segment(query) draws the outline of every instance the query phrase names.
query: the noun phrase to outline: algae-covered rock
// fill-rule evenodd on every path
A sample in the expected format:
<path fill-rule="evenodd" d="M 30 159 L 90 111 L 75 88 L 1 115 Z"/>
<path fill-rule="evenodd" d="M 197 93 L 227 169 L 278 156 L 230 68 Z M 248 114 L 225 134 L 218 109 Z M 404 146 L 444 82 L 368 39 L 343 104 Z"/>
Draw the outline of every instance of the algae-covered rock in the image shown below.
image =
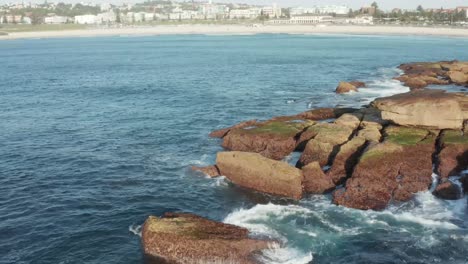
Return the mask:
<path fill-rule="evenodd" d="M 241 122 L 235 125 L 230 127 L 217 130 L 214 131 L 209 134 L 210 137 L 219 138 L 223 138 L 230 130 L 234 129 L 238 129 L 246 127 L 252 126 L 258 123 L 258 120 L 249 120 L 247 121 Z"/>
<path fill-rule="evenodd" d="M 354 208 L 380 210 L 384 209 L 392 199 L 398 201 L 406 201 L 412 198 L 413 194 L 428 189 L 432 182 L 432 156 L 435 150 L 435 143 L 437 135 L 437 131 L 429 131 L 424 129 L 390 126 L 385 129 L 385 140 L 381 143 L 373 143 L 368 147 L 360 158 L 350 178 L 345 182 L 345 188 L 334 193 L 334 202 L 340 205 Z"/>
<path fill-rule="evenodd" d="M 232 151 L 234 152 L 219 152 L 217 155 L 217 165 L 221 173 L 235 184 L 250 189 L 270 194 L 292 198 L 299 200 L 302 196 L 302 184 L 303 176 L 301 170 L 291 166 L 285 162 L 277 161 L 266 158 L 259 154 L 255 153 Z"/>
<path fill-rule="evenodd" d="M 439 173 L 442 178 L 446 178 L 450 176 L 457 176 L 464 170 L 468 169 L 468 134 L 462 132 L 457 130 L 447 130 L 442 132 L 440 139 L 440 146 L 441 150 L 438 156 L 439 160 Z"/>
<path fill-rule="evenodd" d="M 270 121 L 255 125 L 255 126 L 233 129 L 224 137 L 222 146 L 227 149 L 237 151 L 252 152 L 259 153 L 265 157 L 280 160 L 294 151 L 297 144 L 297 137 L 302 133 L 304 129 L 314 124 L 314 121 L 302 119 L 292 119 L 294 120 L 278 121 Z"/>
<path fill-rule="evenodd" d="M 150 263 L 160 263 L 181 264 L 192 263 L 196 264 L 209 263 L 229 263 L 252 264 L 257 263 L 255 260 L 255 254 L 271 245 L 273 241 L 260 240 L 249 238 L 249 232 L 247 229 L 231 225 L 213 221 L 192 214 L 176 213 L 167 213 L 162 217 L 150 216 L 145 222 L 142 229 L 142 243 L 144 253 Z"/>
<path fill-rule="evenodd" d="M 337 118 L 344 114 L 348 113 L 352 113 L 357 111 L 357 109 L 353 108 L 319 108 L 311 110 L 298 114 L 297 117 L 300 118 L 312 120 L 321 120 L 332 119 Z"/>

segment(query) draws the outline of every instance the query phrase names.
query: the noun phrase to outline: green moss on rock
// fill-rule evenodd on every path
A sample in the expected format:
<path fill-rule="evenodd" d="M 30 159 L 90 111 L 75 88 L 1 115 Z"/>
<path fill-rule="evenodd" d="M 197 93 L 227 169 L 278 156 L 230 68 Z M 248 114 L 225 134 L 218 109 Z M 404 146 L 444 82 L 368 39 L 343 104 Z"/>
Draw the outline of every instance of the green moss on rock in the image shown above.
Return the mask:
<path fill-rule="evenodd" d="M 385 131 L 386 135 L 385 140 L 392 143 L 400 145 L 408 145 L 423 144 L 432 142 L 432 140 L 425 140 L 429 138 L 432 139 L 430 131 L 423 129 L 416 128 L 395 126 L 390 126 Z"/>
<path fill-rule="evenodd" d="M 314 121 L 304 120 L 291 120 L 289 121 L 272 121 L 253 127 L 243 128 L 243 132 L 251 134 L 271 134 L 283 136 L 294 136 L 306 128 L 314 124 Z"/>
<path fill-rule="evenodd" d="M 442 139 L 442 143 L 447 144 L 468 144 L 468 136 L 467 134 L 463 134 L 461 131 L 453 130 L 447 130 L 443 132 Z"/>

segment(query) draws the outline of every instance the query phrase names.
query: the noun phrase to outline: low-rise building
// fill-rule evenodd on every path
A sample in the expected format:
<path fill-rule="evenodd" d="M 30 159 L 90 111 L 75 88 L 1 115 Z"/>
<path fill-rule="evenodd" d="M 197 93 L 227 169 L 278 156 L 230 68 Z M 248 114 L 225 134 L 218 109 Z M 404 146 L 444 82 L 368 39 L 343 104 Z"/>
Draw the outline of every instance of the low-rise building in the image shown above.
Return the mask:
<path fill-rule="evenodd" d="M 366 15 L 364 16 L 358 16 L 354 18 L 348 19 L 347 18 L 346 23 L 350 24 L 365 25 L 371 25 L 374 23 L 373 20 L 373 16 Z"/>
<path fill-rule="evenodd" d="M 69 22 L 71 18 L 63 16 L 58 16 L 54 15 L 56 16 L 52 16 L 46 17 L 44 19 L 44 23 L 47 24 L 64 24 Z"/>
<path fill-rule="evenodd" d="M 289 19 L 279 19 L 269 20 L 268 23 L 271 24 L 321 24 L 332 23 L 333 21 L 333 17 L 331 16 L 327 16 L 307 15 L 303 15 L 299 16 L 294 16 Z"/>
<path fill-rule="evenodd" d="M 457 7 L 456 10 L 458 12 L 462 12 L 464 11 L 466 15 L 467 20 L 468 18 L 468 6 L 459 6 L 461 7 Z"/>
<path fill-rule="evenodd" d="M 272 5 L 274 6 L 268 6 L 262 7 L 261 12 L 262 14 L 267 16 L 271 18 L 277 18 L 281 17 L 282 13 L 281 8 L 280 8 L 275 4 Z"/>
<path fill-rule="evenodd" d="M 262 12 L 263 11 L 259 8 L 250 8 L 248 9 L 234 9 L 230 10 L 229 14 L 229 18 L 234 19 L 254 19 L 260 16 Z"/>
<path fill-rule="evenodd" d="M 98 20 L 96 15 L 82 15 L 78 16 L 75 16 L 74 19 L 74 23 L 77 24 L 96 24 Z"/>

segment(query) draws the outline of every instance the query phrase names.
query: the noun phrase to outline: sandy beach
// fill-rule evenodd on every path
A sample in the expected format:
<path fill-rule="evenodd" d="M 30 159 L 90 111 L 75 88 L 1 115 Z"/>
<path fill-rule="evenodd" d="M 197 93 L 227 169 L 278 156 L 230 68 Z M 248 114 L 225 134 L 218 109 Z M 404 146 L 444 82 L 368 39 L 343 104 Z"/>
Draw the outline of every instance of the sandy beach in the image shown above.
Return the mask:
<path fill-rule="evenodd" d="M 113 28 L 90 29 L 78 30 L 48 31 L 22 32 L 15 32 L 0 36 L 0 40 L 4 40 L 34 38 L 57 38 L 80 37 L 117 36 L 141 36 L 162 35 L 185 34 L 239 35 L 269 33 L 300 34 L 341 34 L 364 35 L 392 35 L 415 36 L 434 36 L 457 37 L 468 37 L 468 28 L 452 28 L 418 27 L 386 26 L 325 26 L 303 25 L 261 25 L 257 26 L 237 25 L 162 25 L 160 26 Z"/>

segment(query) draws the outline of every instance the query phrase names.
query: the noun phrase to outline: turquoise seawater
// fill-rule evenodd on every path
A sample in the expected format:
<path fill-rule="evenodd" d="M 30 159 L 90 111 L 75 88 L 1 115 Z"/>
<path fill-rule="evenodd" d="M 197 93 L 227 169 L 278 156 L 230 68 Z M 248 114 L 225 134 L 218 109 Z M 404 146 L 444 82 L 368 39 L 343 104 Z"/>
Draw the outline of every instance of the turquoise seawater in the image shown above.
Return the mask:
<path fill-rule="evenodd" d="M 365 212 L 331 205 L 330 196 L 311 196 L 297 203 L 246 191 L 231 185 L 222 179 L 209 179 L 190 171 L 190 165 L 207 165 L 214 162 L 216 152 L 221 150 L 218 140 L 207 137 L 210 131 L 244 120 L 292 114 L 320 106 L 360 106 L 369 103 L 373 98 L 408 91 L 392 78 L 399 73 L 395 67 L 404 62 L 446 60 L 468 60 L 468 40 L 443 38 L 327 35 L 278 35 L 222 36 L 187 35 L 182 36 L 126 37 L 12 40 L 0 42 L 0 263 L 142 263 L 139 228 L 148 215 L 160 215 L 168 211 L 192 212 L 209 218 L 248 227 L 255 235 L 272 237 L 284 242 L 286 248 L 266 251 L 260 260 L 264 263 L 468 263 L 468 214 L 467 197 L 457 201 L 436 200 L 430 193 L 421 193 L 412 201 L 403 205 L 394 205 L 382 212 Z M 333 92 L 339 80 L 364 80 L 370 85 L 359 93 L 341 96 Z"/>

